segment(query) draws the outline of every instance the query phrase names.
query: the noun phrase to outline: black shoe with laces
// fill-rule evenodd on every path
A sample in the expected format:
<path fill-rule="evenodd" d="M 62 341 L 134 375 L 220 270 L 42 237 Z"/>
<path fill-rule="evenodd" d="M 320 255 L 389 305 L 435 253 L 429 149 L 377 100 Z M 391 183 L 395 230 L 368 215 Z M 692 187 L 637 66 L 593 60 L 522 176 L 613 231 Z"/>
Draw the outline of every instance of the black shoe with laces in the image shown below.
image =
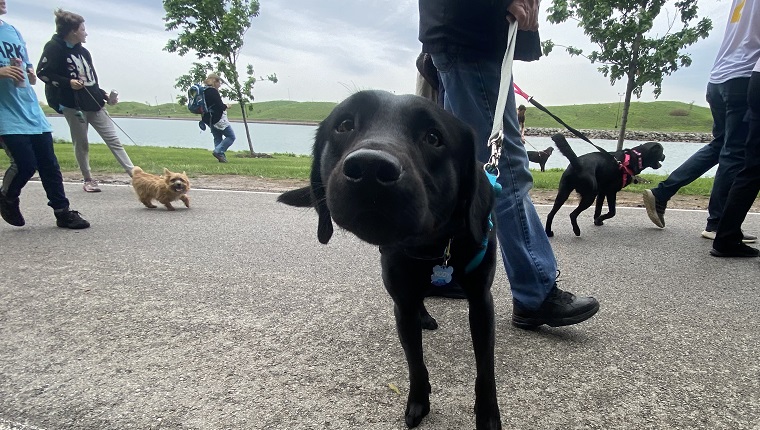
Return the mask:
<path fill-rule="evenodd" d="M 591 318 L 599 309 L 599 302 L 594 297 L 577 297 L 573 294 L 559 289 L 556 284 L 539 308 L 535 310 L 528 310 L 513 300 L 513 309 L 512 324 L 516 327 L 526 329 L 533 329 L 545 324 L 554 327 L 577 324 Z"/>
<path fill-rule="evenodd" d="M 62 228 L 77 229 L 84 229 L 90 227 L 90 223 L 85 220 L 80 216 L 79 212 L 67 209 L 67 210 L 60 212 L 55 213 L 57 220 L 57 226 Z"/>
<path fill-rule="evenodd" d="M 4 194 L 0 193 L 0 215 L 8 224 L 20 227 L 25 225 L 25 220 L 20 211 L 18 198 L 12 199 L 7 198 Z"/>

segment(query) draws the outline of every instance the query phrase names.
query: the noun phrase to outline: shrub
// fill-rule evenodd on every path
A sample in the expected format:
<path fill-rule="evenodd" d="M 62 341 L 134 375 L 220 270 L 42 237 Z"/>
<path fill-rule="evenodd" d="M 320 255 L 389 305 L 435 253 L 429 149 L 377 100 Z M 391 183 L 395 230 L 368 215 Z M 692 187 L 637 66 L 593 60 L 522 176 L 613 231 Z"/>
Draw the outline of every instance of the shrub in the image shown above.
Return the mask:
<path fill-rule="evenodd" d="M 674 109 L 668 114 L 671 116 L 681 116 L 681 117 L 685 116 L 689 116 L 689 111 L 688 111 L 684 109 Z"/>

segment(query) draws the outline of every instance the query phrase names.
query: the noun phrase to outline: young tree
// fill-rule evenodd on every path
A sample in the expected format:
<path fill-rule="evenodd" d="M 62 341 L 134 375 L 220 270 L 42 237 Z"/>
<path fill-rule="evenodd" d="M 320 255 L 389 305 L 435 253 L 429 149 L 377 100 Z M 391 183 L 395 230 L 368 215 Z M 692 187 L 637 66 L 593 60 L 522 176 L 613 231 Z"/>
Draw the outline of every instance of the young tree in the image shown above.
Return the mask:
<path fill-rule="evenodd" d="M 560 23 L 570 19 L 576 20 L 585 33 L 599 48 L 586 56 L 582 50 L 574 47 L 557 45 L 563 47 L 571 55 L 582 55 L 594 63 L 601 63 L 598 69 L 614 85 L 617 80 L 626 79 L 625 97 L 617 149 L 622 149 L 632 93 L 640 98 L 644 84 L 653 84 L 655 98 L 659 97 L 663 78 L 682 67 L 688 67 L 692 62 L 691 57 L 681 50 L 708 36 L 712 26 L 711 19 L 703 18 L 692 27 L 691 22 L 697 18 L 697 0 L 678 0 L 671 2 L 676 11 L 667 21 L 668 27 L 664 34 L 652 34 L 653 23 L 669 0 L 554 0 L 549 10 L 548 20 L 553 23 Z M 551 39 L 543 42 L 544 55 L 548 55 L 555 45 Z M 680 25 L 676 24 L 680 17 Z"/>
<path fill-rule="evenodd" d="M 252 18 L 259 15 L 259 0 L 163 0 L 163 5 L 166 12 L 164 19 L 167 31 L 181 30 L 176 39 L 170 39 L 164 49 L 183 56 L 193 51 L 198 59 L 206 62 L 196 62 L 188 73 L 178 78 L 175 87 L 185 91 L 194 83 L 203 81 L 209 72 L 216 71 L 226 82 L 219 92 L 222 96 L 238 102 L 241 110 L 251 156 L 265 156 L 254 151 L 246 115 L 246 106 L 255 99 L 252 94 L 253 87 L 257 80 L 254 75 L 253 67 L 249 64 L 246 69 L 246 80 L 241 85 L 238 60 L 244 41 L 244 37 L 252 22 Z M 277 83 L 276 73 L 259 79 Z M 186 102 L 186 97 L 180 96 L 180 103 Z"/>

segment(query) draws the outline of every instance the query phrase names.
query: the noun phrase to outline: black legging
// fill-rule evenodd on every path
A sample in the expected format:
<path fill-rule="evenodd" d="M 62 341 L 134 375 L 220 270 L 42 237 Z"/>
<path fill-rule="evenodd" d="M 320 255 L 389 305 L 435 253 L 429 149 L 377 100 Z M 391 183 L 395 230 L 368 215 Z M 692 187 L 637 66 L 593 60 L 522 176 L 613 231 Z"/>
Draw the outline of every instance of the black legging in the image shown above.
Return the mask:
<path fill-rule="evenodd" d="M 749 131 L 746 143 L 745 160 L 744 168 L 738 173 L 731 187 L 719 225 L 713 245 L 716 249 L 740 245 L 743 236 L 741 226 L 745 219 L 747 214 L 760 191 L 760 72 L 753 72 L 748 85 Z"/>

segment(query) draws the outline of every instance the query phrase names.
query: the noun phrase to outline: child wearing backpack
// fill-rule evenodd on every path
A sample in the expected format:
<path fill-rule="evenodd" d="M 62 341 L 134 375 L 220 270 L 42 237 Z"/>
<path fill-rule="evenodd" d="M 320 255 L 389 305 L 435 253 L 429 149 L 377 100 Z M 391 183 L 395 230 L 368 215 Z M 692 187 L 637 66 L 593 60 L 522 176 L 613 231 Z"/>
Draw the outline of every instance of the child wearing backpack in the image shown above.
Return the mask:
<path fill-rule="evenodd" d="M 214 149 L 212 153 L 217 160 L 222 163 L 227 163 L 225 152 L 235 142 L 235 135 L 226 113 L 227 107 L 222 101 L 220 94 L 218 90 L 222 83 L 221 77 L 214 73 L 210 73 L 204 81 L 206 88 L 199 91 L 205 108 L 196 113 L 202 113 L 202 122 L 211 126 L 211 130 L 214 140 Z M 192 108 L 189 103 L 188 108 Z"/>

